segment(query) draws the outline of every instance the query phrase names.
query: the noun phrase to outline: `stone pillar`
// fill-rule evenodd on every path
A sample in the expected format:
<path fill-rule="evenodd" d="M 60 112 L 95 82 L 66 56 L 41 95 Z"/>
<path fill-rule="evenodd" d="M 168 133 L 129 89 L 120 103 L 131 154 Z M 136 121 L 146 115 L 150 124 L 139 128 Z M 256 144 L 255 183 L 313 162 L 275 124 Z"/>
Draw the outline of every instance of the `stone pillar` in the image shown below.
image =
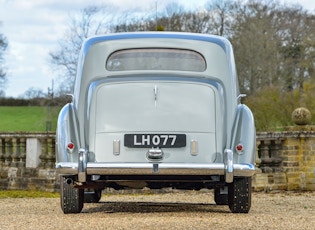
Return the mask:
<path fill-rule="evenodd" d="M 48 158 L 48 142 L 47 137 L 42 137 L 41 139 L 40 137 L 41 149 L 41 153 L 39 157 L 41 161 L 39 167 L 41 169 L 45 169 L 48 165 L 47 166 Z"/>
<path fill-rule="evenodd" d="M 13 149 L 12 138 L 5 138 L 5 153 L 6 151 L 5 158 L 5 163 L 3 163 L 7 166 L 11 166 L 13 151 Z"/>
<path fill-rule="evenodd" d="M 303 157 L 304 141 L 305 138 L 299 134 L 299 136 L 292 136 L 285 139 L 284 144 L 283 160 L 281 164 L 285 173 L 286 173 L 287 181 L 287 189 L 289 190 L 293 190 L 302 189 L 302 185 L 301 180 L 302 182 L 302 176 L 303 164 L 301 161 Z"/>
<path fill-rule="evenodd" d="M 13 137 L 12 140 L 12 150 L 13 148 L 12 157 L 11 167 L 17 167 L 19 166 L 20 158 L 20 139 L 16 137 Z"/>
<path fill-rule="evenodd" d="M 271 142 L 270 148 L 271 156 L 271 161 L 272 159 L 271 165 L 273 172 L 277 173 L 278 172 L 282 172 L 282 167 L 281 169 L 280 165 L 282 161 L 281 152 L 281 140 L 274 140 L 272 141 Z"/>
<path fill-rule="evenodd" d="M 5 140 L 2 138 L 0 138 L 0 169 L 5 161 Z"/>
<path fill-rule="evenodd" d="M 47 164 L 47 168 L 55 168 L 55 138 L 49 138 L 48 141 L 48 147 Z"/>
<path fill-rule="evenodd" d="M 36 138 L 28 138 L 26 141 L 26 167 L 29 168 L 37 168 L 40 163 L 40 159 L 39 157 L 41 154 L 41 145 L 40 141 Z"/>
<path fill-rule="evenodd" d="M 26 138 L 22 137 L 23 138 L 20 138 L 20 163 L 19 167 L 24 167 L 22 168 L 26 167 L 25 163 L 26 165 Z"/>
<path fill-rule="evenodd" d="M 272 171 L 271 165 L 272 159 L 270 158 L 269 147 L 271 142 L 269 141 L 271 140 L 262 140 L 260 143 L 259 149 L 260 151 L 260 157 L 261 161 L 260 168 L 261 168 L 263 173 L 271 173 Z"/>

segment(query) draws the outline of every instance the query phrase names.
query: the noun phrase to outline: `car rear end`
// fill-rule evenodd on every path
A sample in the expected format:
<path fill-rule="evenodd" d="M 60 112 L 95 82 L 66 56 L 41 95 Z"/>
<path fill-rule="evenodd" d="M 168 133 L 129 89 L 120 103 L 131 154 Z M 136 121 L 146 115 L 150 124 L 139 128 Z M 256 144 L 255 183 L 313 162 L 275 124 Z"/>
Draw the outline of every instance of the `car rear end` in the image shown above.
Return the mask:
<path fill-rule="evenodd" d="M 90 166 L 94 168 L 96 174 L 97 168 L 101 171 L 106 170 L 105 175 L 117 174 L 134 175 L 150 175 L 158 177 L 160 175 L 196 175 L 200 174 L 209 175 L 206 171 L 210 163 L 219 162 L 220 155 L 217 148 L 222 147 L 222 143 L 217 143 L 217 135 L 223 135 L 216 131 L 218 125 L 223 126 L 223 118 L 218 116 L 223 108 L 215 86 L 201 82 L 197 79 L 184 80 L 179 76 L 167 76 L 141 76 L 115 79 L 115 82 L 101 82 L 93 90 L 91 98 L 92 103 L 89 111 L 90 117 L 89 127 L 90 151 L 95 158 Z"/>
<path fill-rule="evenodd" d="M 57 167 L 62 176 L 62 192 L 66 194 L 74 188 L 75 195 L 62 195 L 62 206 L 65 213 L 79 212 L 82 208 L 82 189 L 93 188 L 95 193 L 106 187 L 112 187 L 118 189 L 147 187 L 152 188 L 168 187 L 190 189 L 217 188 L 217 198 L 221 200 L 225 199 L 224 191 L 228 188 L 233 195 L 235 191 L 234 180 L 241 180 L 241 188 L 250 186 L 247 179 L 244 183 L 240 178 L 250 178 L 253 173 L 254 130 L 252 114 L 247 107 L 239 104 L 237 80 L 230 46 L 226 39 L 188 34 L 140 34 L 133 35 L 119 35 L 111 37 L 97 37 L 87 41 L 85 45 L 84 61 L 79 69 L 83 72 L 77 80 L 73 103 L 64 108 L 58 121 L 59 146 L 67 146 L 67 150 L 59 148 Z M 232 197 L 222 203 L 229 205 L 233 212 L 248 212 L 250 207 L 248 195 L 246 208 L 238 207 Z M 73 203 L 71 196 L 80 197 L 74 209 L 69 208 L 69 202 Z M 61 130 L 67 130 L 65 135 Z M 246 132 L 251 137 L 246 138 Z"/>

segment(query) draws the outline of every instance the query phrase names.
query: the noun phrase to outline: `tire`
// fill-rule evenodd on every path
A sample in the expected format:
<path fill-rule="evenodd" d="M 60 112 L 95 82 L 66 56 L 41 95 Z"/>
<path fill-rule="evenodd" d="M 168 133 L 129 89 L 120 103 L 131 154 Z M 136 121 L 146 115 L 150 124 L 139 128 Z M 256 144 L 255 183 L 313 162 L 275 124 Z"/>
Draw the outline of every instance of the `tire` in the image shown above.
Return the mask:
<path fill-rule="evenodd" d="M 84 203 L 98 203 L 100 201 L 102 193 L 102 189 L 94 189 L 90 190 L 86 190 L 84 193 Z"/>
<path fill-rule="evenodd" d="M 68 178 L 64 176 L 60 176 L 60 190 L 61 208 L 64 213 L 64 214 L 75 213 L 80 213 L 83 208 L 84 194 L 84 189 L 80 189 L 74 188 L 66 182 Z"/>
<path fill-rule="evenodd" d="M 228 193 L 226 192 L 227 193 L 222 193 L 221 188 L 215 188 L 214 191 L 214 200 L 217 205 L 228 205 Z"/>
<path fill-rule="evenodd" d="M 232 213 L 248 213 L 251 207 L 251 186 L 252 178 L 250 177 L 243 177 L 241 178 L 234 178 L 234 180 L 228 187 L 228 201 L 229 209 L 230 209 Z"/>

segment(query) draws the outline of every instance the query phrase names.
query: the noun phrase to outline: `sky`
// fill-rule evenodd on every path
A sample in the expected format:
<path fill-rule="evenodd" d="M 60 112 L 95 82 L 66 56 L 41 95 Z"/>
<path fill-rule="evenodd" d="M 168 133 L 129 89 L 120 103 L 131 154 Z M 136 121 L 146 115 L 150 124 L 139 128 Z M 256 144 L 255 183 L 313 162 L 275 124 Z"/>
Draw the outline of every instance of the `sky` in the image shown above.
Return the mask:
<path fill-rule="evenodd" d="M 52 88 L 52 82 L 58 82 L 58 74 L 50 63 L 49 52 L 57 50 L 59 41 L 62 37 L 70 24 L 70 17 L 89 5 L 112 4 L 123 10 L 143 7 L 149 11 L 155 12 L 157 6 L 159 7 L 171 2 L 177 2 L 186 7 L 194 7 L 203 6 L 207 0 L 104 0 L 41 0 L 0 0 L 0 33 L 6 37 L 9 43 L 9 46 L 4 57 L 8 81 L 6 85 L 5 92 L 5 97 L 20 97 L 30 88 L 40 89 L 47 93 L 49 88 Z M 293 3 L 298 3 L 313 13 L 315 10 L 315 0 L 282 0 L 282 2 Z"/>

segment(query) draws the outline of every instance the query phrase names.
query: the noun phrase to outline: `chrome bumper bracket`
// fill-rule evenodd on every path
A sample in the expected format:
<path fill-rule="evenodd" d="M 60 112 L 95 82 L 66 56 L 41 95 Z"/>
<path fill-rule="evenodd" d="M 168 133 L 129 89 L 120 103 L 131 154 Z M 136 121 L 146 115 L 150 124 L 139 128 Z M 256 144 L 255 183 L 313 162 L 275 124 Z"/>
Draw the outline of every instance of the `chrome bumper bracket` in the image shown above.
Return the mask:
<path fill-rule="evenodd" d="M 86 182 L 87 178 L 87 168 L 88 154 L 86 150 L 81 148 L 80 150 L 79 148 L 79 153 L 78 170 L 78 181 L 82 183 Z"/>
<path fill-rule="evenodd" d="M 233 151 L 230 149 L 226 149 L 224 152 L 224 170 L 225 182 L 228 183 L 232 183 L 233 181 L 234 174 L 233 169 Z"/>

